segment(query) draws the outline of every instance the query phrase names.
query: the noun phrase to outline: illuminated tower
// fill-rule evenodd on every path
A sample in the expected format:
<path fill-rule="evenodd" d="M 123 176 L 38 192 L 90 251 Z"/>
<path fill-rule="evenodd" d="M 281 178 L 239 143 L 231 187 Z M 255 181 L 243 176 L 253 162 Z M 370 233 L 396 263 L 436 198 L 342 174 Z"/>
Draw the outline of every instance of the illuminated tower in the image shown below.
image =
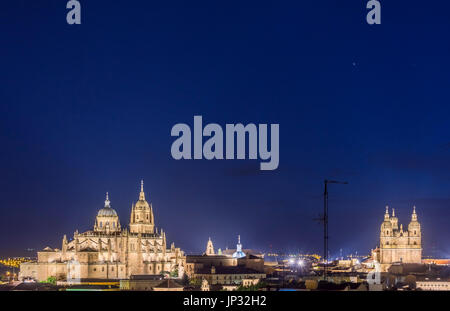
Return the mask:
<path fill-rule="evenodd" d="M 411 221 L 408 226 L 409 239 L 409 243 L 412 247 L 416 248 L 417 247 L 421 248 L 421 227 L 419 221 L 418 223 L 418 218 L 416 212 L 416 208 L 414 205 L 413 210 L 413 212 L 411 217 Z"/>
<path fill-rule="evenodd" d="M 390 219 L 389 211 L 389 207 L 387 206 L 386 205 L 386 210 L 384 216 L 384 220 L 382 224 L 381 223 L 380 234 L 380 258 L 377 258 L 381 261 L 387 261 L 391 260 L 389 259 L 386 251 L 383 252 L 384 258 L 381 257 L 381 249 L 387 249 L 392 245 L 393 241 L 393 235 L 392 223 Z"/>
<path fill-rule="evenodd" d="M 132 207 L 131 215 L 130 220 L 130 233 L 142 233 L 149 234 L 154 233 L 154 218 L 151 204 L 146 201 L 145 196 L 143 185 L 143 179 L 141 182 L 141 189 L 138 201 Z"/>
<path fill-rule="evenodd" d="M 208 256 L 215 255 L 215 253 L 212 240 L 211 239 L 210 237 L 209 240 L 208 240 L 205 254 Z"/>
<path fill-rule="evenodd" d="M 246 256 L 244 252 L 242 250 L 242 244 L 240 242 L 240 235 L 238 235 L 238 242 L 236 246 L 236 252 L 233 253 L 232 257 L 235 258 L 242 258 Z"/>

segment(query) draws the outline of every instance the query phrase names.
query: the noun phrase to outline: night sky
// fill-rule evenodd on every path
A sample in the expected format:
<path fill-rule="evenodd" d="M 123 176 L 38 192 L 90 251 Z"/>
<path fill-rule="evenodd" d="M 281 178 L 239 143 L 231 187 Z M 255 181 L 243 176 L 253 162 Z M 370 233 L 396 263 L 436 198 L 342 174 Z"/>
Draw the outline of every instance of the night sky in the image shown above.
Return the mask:
<path fill-rule="evenodd" d="M 204 251 L 209 236 L 217 248 L 234 247 L 239 233 L 244 247 L 262 250 L 322 252 L 322 227 L 314 220 L 322 211 L 323 180 L 327 178 L 349 181 L 348 185 L 330 185 L 330 253 L 366 253 L 378 243 L 379 231 L 386 205 L 395 208 L 400 221 L 407 227 L 414 204 L 422 225 L 424 255 L 450 257 L 450 134 L 449 114 L 450 110 L 450 5 L 448 1 L 382 1 L 382 25 L 367 25 L 366 20 L 366 1 L 149 1 L 82 1 L 82 25 L 66 24 L 66 0 L 29 1 L 2 1 L 0 11 L 0 256 L 25 255 L 26 248 L 61 247 L 62 235 L 92 229 L 97 211 L 104 206 L 105 192 L 109 191 L 112 206 L 118 213 L 123 226 L 128 224 L 132 202 L 138 199 L 140 182 L 143 178 L 147 198 L 153 205 L 157 227 L 166 230 L 168 240 L 189 253 Z M 173 160 L 170 153 L 172 126 L 181 122 L 193 125 L 193 115 L 203 115 L 203 123 L 280 123 L 280 165 L 276 171 L 259 171 L 260 160 Z"/>

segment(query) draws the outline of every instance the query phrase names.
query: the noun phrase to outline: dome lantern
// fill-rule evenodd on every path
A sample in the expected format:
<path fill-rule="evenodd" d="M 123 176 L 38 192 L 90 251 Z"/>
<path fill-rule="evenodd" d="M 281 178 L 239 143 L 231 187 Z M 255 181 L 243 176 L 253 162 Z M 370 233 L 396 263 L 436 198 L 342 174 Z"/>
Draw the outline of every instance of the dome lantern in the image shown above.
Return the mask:
<path fill-rule="evenodd" d="M 111 203 L 109 199 L 109 194 L 107 191 L 106 195 L 105 204 L 103 208 L 98 211 L 94 227 L 94 231 L 99 232 L 113 232 L 120 231 L 120 224 L 118 216 L 116 211 L 111 207 Z"/>

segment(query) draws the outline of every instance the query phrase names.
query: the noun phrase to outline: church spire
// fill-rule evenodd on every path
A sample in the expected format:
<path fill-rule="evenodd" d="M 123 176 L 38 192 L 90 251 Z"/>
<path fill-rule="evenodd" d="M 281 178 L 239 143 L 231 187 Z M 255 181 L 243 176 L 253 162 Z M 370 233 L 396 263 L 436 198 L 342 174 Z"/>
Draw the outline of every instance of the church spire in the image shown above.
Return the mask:
<path fill-rule="evenodd" d="M 386 205 L 386 210 L 384 218 L 386 219 L 384 220 L 389 220 L 389 210 L 388 212 L 389 207 L 387 206 Z"/>
<path fill-rule="evenodd" d="M 392 212 L 392 217 L 395 217 L 395 210 L 393 207 Z"/>
<path fill-rule="evenodd" d="M 416 206 L 413 206 L 412 221 L 417 221 Z"/>
<path fill-rule="evenodd" d="M 206 249 L 205 254 L 209 256 L 210 255 L 215 255 L 215 253 L 213 243 L 210 237 L 209 238 L 207 244 L 207 245 Z"/>
<path fill-rule="evenodd" d="M 144 185 L 144 181 L 142 179 L 141 182 L 141 189 L 140 193 L 139 200 L 144 201 L 145 201 Z"/>

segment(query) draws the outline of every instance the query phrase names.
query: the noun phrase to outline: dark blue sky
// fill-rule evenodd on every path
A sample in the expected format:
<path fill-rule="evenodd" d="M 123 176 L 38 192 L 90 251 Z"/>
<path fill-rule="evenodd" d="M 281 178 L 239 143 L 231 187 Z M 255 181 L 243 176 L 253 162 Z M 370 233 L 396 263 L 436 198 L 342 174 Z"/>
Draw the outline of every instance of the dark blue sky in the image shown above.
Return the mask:
<path fill-rule="evenodd" d="M 65 0 L 31 1 L 18 0 L 1 3 L 0 17 L 0 255 L 22 254 L 25 248 L 60 247 L 62 235 L 92 229 L 96 212 L 102 207 L 106 190 L 124 226 L 129 220 L 131 202 L 137 200 L 140 178 L 144 179 L 147 196 L 153 204 L 157 226 L 166 230 L 168 239 L 188 252 L 203 250 L 210 235 L 218 247 L 233 247 L 240 233 L 244 247 L 260 249 L 322 251 L 322 227 L 313 220 L 322 210 L 323 178 L 345 179 L 351 184 L 330 186 L 330 251 L 334 256 L 342 247 L 345 252 L 367 252 L 376 245 L 385 204 L 395 207 L 400 221 L 407 225 L 414 204 L 422 224 L 425 254 L 450 257 L 449 195 L 450 183 L 449 91 L 450 81 L 449 1 L 382 1 L 382 25 L 370 26 L 365 21 L 366 1 L 171 1 L 157 4 L 153 1 L 82 1 L 82 26 L 69 26 L 66 22 Z M 175 161 L 170 157 L 171 127 L 180 122 L 192 124 L 194 115 L 202 115 L 205 123 L 280 123 L 280 165 L 277 171 L 261 172 L 258 160 L 212 161 Z"/>

